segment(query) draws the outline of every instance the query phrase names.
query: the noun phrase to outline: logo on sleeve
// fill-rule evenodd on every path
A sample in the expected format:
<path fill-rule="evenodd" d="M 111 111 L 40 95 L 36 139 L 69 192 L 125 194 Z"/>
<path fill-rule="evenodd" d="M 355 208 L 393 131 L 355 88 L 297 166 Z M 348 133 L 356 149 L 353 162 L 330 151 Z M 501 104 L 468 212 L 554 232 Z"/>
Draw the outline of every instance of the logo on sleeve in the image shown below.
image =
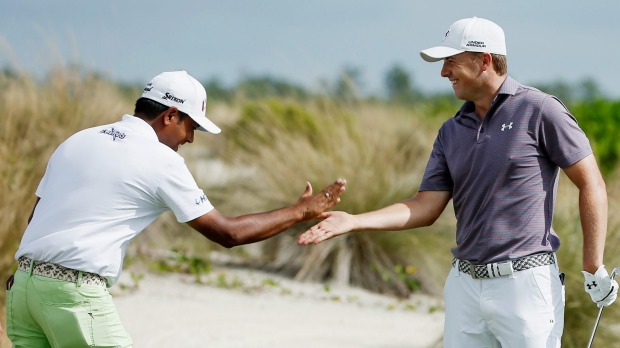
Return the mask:
<path fill-rule="evenodd" d="M 196 205 L 200 205 L 205 202 L 207 201 L 207 199 L 206 195 L 203 194 L 203 195 L 195 199 L 195 203 Z"/>

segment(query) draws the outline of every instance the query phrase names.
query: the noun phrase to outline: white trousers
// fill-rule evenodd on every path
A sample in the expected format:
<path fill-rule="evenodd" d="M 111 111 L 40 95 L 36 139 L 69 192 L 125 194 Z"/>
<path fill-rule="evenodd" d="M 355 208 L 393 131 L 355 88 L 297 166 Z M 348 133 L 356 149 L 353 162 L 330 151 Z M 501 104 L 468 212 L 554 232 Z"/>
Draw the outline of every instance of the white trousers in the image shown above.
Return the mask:
<path fill-rule="evenodd" d="M 445 314 L 443 348 L 556 348 L 561 346 L 561 336 L 563 331 L 565 295 L 557 265 L 547 265 L 513 273 L 515 278 L 508 276 L 486 279 L 473 279 L 470 275 L 460 272 L 453 267 L 449 274 L 444 288 Z"/>

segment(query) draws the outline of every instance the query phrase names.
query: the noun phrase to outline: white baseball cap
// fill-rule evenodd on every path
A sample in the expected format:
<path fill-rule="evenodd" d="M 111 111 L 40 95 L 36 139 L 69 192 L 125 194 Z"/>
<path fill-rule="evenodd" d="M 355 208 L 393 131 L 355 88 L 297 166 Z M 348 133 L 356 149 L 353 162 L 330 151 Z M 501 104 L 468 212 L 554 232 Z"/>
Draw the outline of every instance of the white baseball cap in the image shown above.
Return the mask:
<path fill-rule="evenodd" d="M 464 52 L 485 52 L 502 55 L 506 55 L 506 48 L 504 31 L 495 23 L 489 20 L 476 17 L 459 20 L 453 23 L 446 33 L 441 45 L 423 50 L 419 53 L 425 61 L 431 62 L 435 62 L 454 55 Z"/>
<path fill-rule="evenodd" d="M 154 77 L 145 87 L 142 94 L 142 98 L 147 98 L 169 107 L 177 107 L 178 110 L 190 116 L 199 125 L 198 130 L 205 131 L 215 134 L 221 133 L 221 129 L 206 117 L 206 108 L 207 96 L 205 88 L 194 78 L 185 71 L 173 71 L 171 72 L 164 72 Z"/>

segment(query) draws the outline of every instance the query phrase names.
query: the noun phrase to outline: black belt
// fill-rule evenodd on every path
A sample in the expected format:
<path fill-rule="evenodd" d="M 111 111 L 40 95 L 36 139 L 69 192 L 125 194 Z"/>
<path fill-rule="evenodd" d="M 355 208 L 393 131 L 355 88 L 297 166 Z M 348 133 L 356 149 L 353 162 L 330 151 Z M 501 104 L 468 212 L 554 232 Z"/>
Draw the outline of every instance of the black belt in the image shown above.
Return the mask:
<path fill-rule="evenodd" d="M 555 257 L 553 252 L 546 253 L 543 253 L 531 255 L 511 260 L 504 261 L 486 264 L 474 264 L 466 260 L 454 259 L 452 261 L 452 266 L 455 267 L 458 263 L 458 270 L 463 273 L 469 274 L 473 279 L 482 279 L 499 277 L 513 274 L 513 272 L 521 271 L 536 267 L 555 264 Z"/>

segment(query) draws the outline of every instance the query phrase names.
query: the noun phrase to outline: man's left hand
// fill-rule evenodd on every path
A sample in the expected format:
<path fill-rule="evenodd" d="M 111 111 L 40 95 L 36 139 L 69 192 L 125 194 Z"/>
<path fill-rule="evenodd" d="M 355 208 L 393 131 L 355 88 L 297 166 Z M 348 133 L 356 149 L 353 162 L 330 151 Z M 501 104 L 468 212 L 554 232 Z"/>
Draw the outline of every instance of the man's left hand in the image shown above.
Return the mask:
<path fill-rule="evenodd" d="M 601 265 L 595 273 L 596 274 L 590 274 L 589 272 L 583 271 L 582 272 L 585 278 L 584 285 L 585 290 L 591 297 L 592 301 L 596 303 L 598 307 L 605 307 L 611 305 L 616 300 L 618 291 L 618 283 L 610 277 L 604 265 Z"/>

